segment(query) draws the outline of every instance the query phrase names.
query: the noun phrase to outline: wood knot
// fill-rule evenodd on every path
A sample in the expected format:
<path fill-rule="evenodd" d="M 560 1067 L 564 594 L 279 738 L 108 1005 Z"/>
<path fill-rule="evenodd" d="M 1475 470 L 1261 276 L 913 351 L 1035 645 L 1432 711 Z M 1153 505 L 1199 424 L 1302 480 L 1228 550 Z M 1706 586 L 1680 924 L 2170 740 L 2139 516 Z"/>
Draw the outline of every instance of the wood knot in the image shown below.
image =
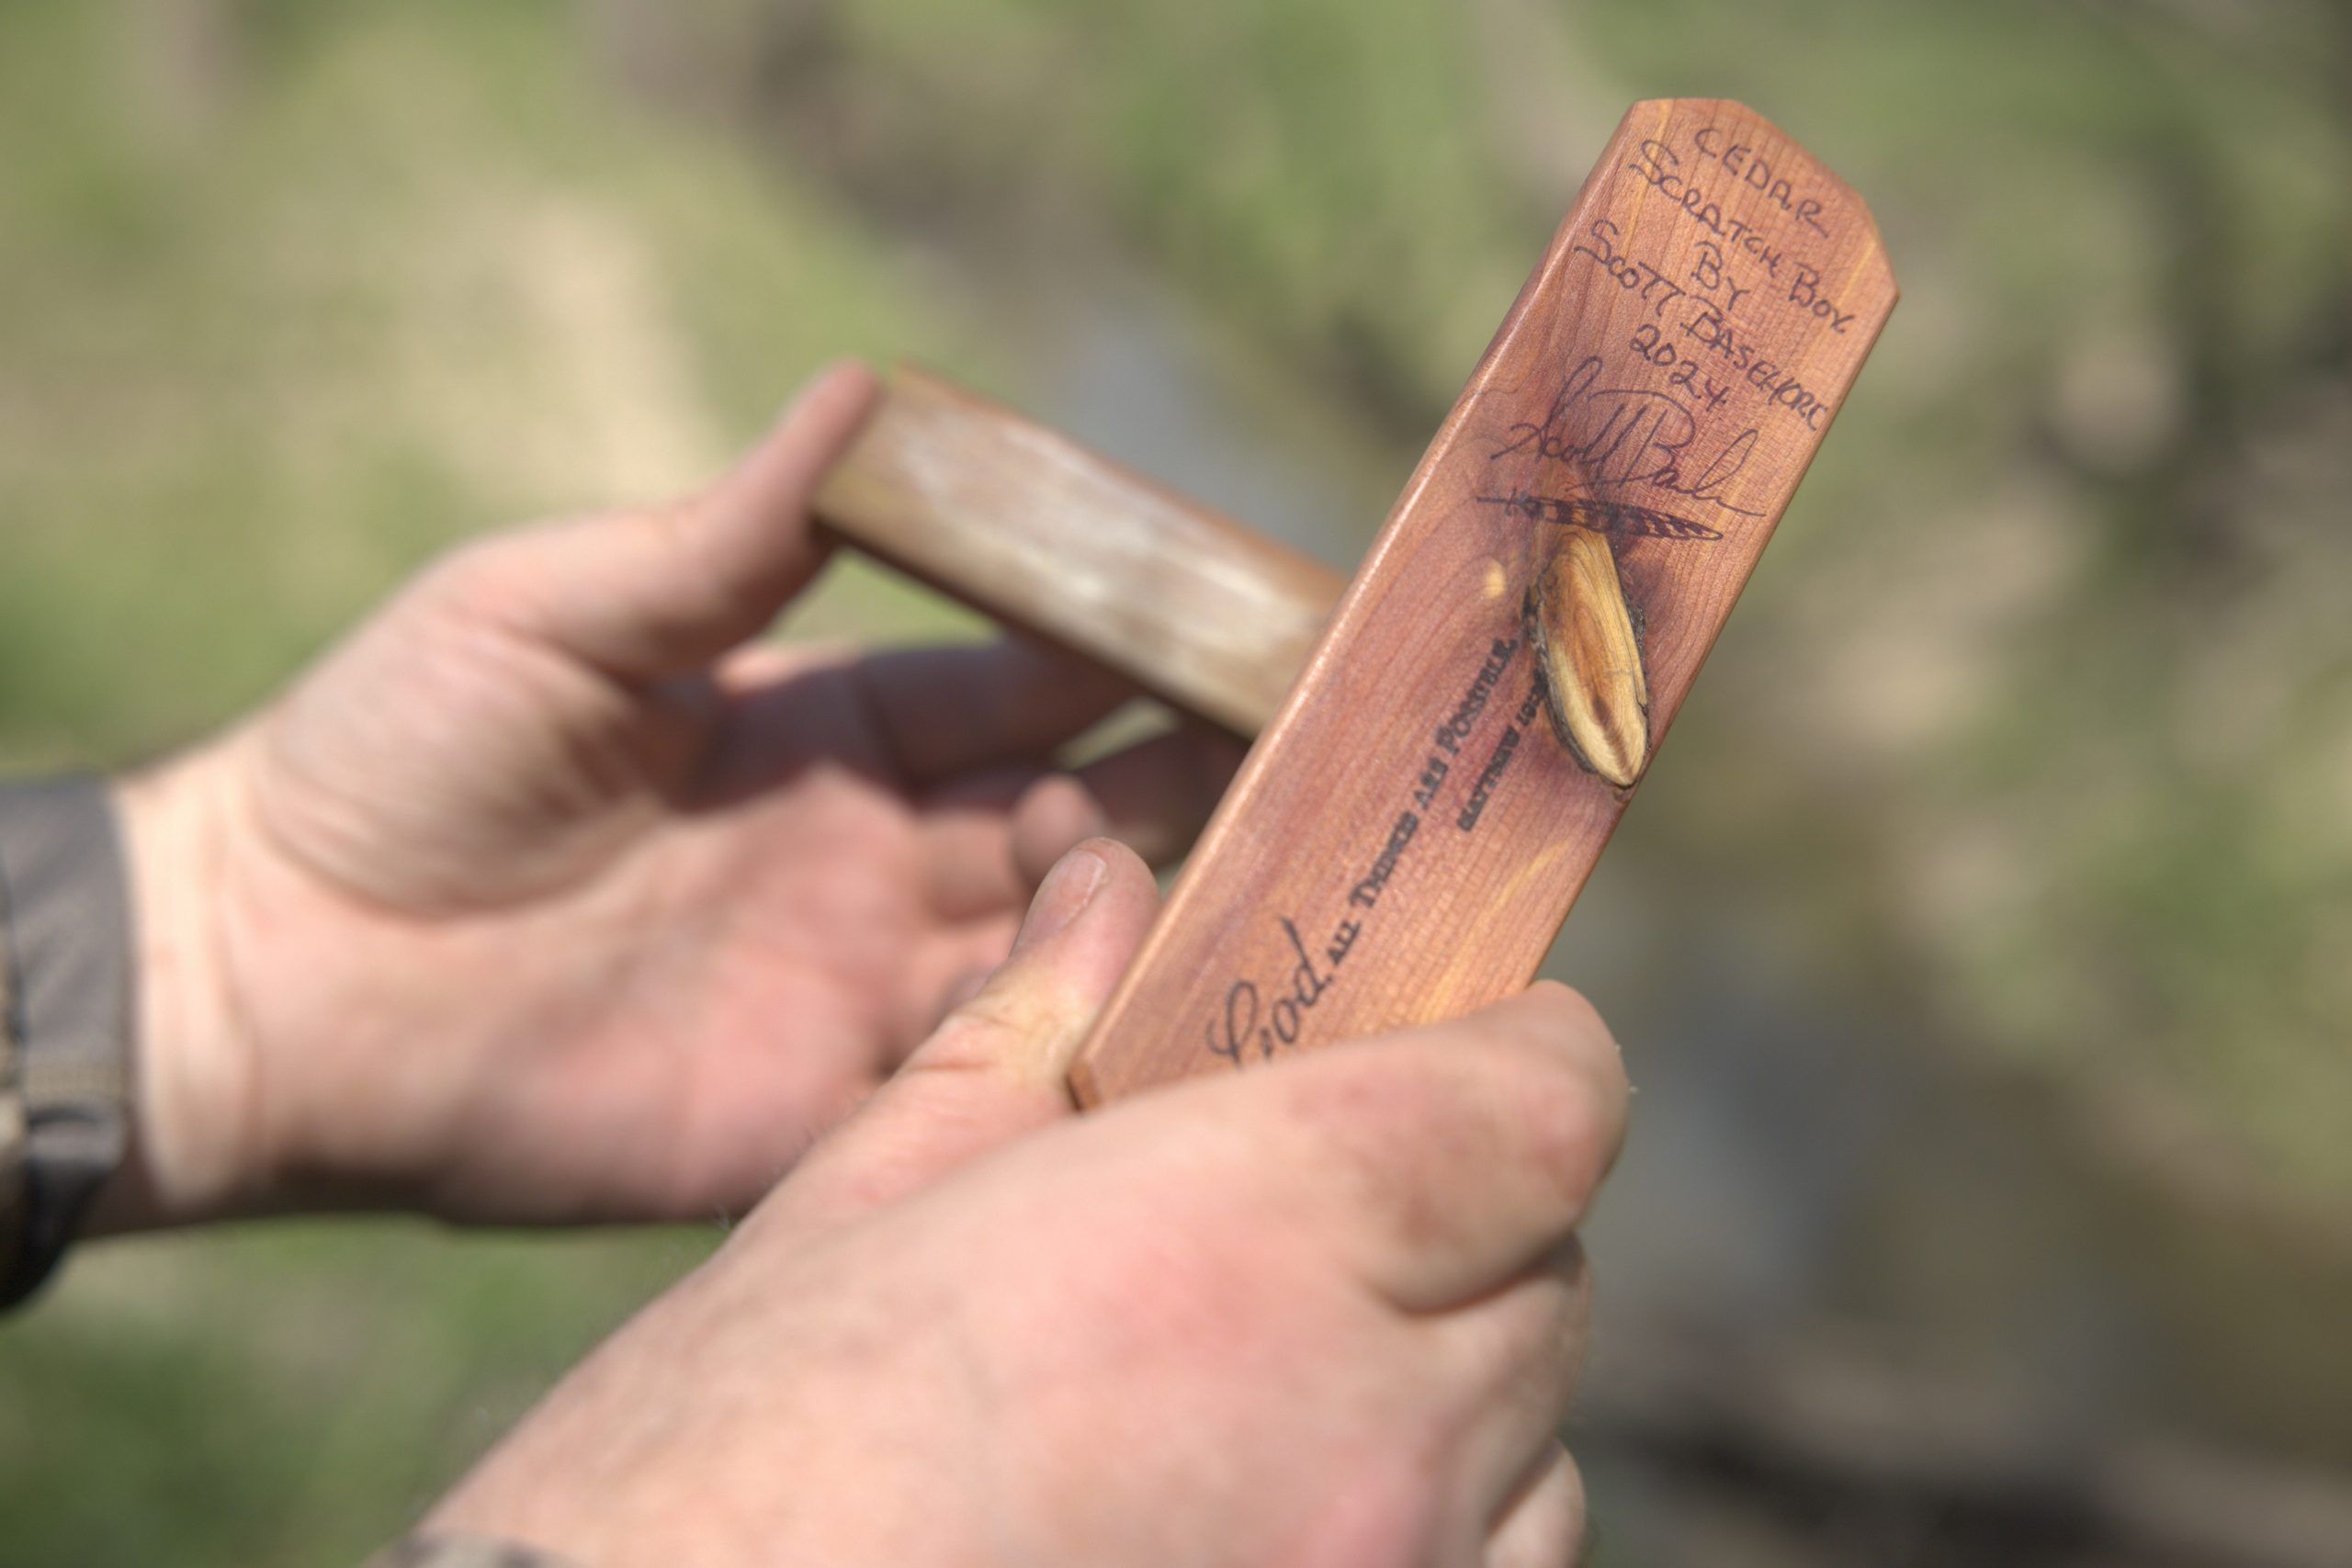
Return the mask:
<path fill-rule="evenodd" d="M 1583 766 L 1622 790 L 1634 784 L 1646 763 L 1649 750 L 1647 680 L 1635 613 L 1624 594 L 1609 539 L 1598 531 L 1570 526 L 1540 534 L 1537 560 L 1522 609 L 1527 641 L 1532 650 L 1554 733 Z"/>

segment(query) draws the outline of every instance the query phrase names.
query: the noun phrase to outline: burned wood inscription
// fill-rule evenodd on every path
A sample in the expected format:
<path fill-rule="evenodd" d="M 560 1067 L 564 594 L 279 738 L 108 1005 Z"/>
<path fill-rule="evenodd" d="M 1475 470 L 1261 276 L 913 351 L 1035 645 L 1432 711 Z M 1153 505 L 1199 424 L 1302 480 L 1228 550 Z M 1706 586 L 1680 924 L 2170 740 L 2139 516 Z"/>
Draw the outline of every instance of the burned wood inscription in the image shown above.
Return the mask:
<path fill-rule="evenodd" d="M 1393 511 L 1302 676 L 1236 782 L 1072 1075 L 1088 1103 L 1196 1072 L 1242 1068 L 1317 1043 L 1463 1013 L 1529 980 L 1639 780 L 1895 299 L 1868 209 L 1804 151 L 1747 108 L 1717 99 L 1642 102 L 1630 110 Z"/>

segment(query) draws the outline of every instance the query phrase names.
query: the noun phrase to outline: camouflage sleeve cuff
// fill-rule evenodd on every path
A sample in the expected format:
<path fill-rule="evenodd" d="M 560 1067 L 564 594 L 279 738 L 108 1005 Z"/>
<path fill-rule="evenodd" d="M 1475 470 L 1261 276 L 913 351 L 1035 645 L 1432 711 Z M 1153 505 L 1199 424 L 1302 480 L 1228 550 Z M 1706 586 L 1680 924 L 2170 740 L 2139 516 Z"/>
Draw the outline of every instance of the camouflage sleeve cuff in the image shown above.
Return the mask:
<path fill-rule="evenodd" d="M 126 1148 L 132 969 L 129 895 L 119 836 L 109 794 L 103 779 L 86 777 L 0 783 L 0 1309 L 17 1303 L 40 1286 L 74 1238 L 89 1199 L 121 1163 Z"/>
<path fill-rule="evenodd" d="M 363 1568 L 575 1568 L 574 1564 L 535 1548 L 481 1539 L 435 1535 L 414 1535 L 372 1557 Z"/>

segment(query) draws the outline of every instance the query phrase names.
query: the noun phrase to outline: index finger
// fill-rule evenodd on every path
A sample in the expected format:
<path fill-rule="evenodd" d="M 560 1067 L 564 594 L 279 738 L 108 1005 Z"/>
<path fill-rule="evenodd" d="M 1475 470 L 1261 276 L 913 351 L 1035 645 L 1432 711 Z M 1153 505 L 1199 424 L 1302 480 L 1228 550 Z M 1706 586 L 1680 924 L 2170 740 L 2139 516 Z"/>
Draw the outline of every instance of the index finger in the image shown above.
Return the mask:
<path fill-rule="evenodd" d="M 1623 1144 L 1629 1090 L 1615 1042 L 1587 1001 L 1566 987 L 1542 981 L 1526 992 L 1464 1019 L 1329 1048 L 1227 1081 L 1227 1179 L 1250 1188 L 1249 1201 L 1297 1229 L 1302 1244 L 1331 1250 L 1359 1278 L 1405 1311 L 1437 1311 L 1470 1301 L 1521 1275 L 1573 1233 Z"/>

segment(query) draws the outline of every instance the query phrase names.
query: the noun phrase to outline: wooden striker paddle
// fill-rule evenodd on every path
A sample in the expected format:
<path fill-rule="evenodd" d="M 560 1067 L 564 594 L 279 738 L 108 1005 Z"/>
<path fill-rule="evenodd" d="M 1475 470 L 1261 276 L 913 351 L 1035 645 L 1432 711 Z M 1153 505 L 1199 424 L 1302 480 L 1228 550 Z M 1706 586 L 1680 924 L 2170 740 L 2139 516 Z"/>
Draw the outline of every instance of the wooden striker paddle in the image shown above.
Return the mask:
<path fill-rule="evenodd" d="M 922 371 L 902 366 L 853 446 L 829 474 L 814 503 L 820 521 L 863 551 L 976 607 L 1123 672 L 1152 695 L 1246 738 L 1258 734 L 1280 705 L 1341 593 L 1344 582 L 1317 563 L 1194 502 L 1156 485 L 1057 432 Z"/>
<path fill-rule="evenodd" d="M 1317 1043 L 1465 1013 L 1529 981 L 1629 799 L 1896 298 L 1876 227 L 1863 201 L 1784 134 L 1740 104 L 1680 98 L 1638 103 L 1628 113 L 1406 488 L 1296 682 L 1231 787 L 1072 1073 L 1073 1089 L 1089 1104 L 1190 1074 L 1241 1069 Z"/>

